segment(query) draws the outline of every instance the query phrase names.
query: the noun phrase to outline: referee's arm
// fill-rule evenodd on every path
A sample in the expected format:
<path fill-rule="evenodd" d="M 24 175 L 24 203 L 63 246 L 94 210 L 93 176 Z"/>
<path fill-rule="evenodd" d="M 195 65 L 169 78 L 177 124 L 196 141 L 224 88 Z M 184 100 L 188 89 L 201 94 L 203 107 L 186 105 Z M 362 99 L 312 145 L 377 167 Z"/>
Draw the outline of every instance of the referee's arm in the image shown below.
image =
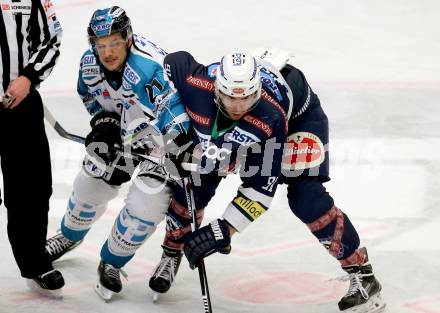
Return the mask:
<path fill-rule="evenodd" d="M 54 66 L 58 58 L 62 35 L 62 30 L 61 25 L 55 14 L 53 7 L 45 8 L 43 4 L 51 2 L 43 0 L 35 1 L 32 8 L 30 25 L 31 45 L 32 51 L 27 65 L 24 69 L 23 75 L 27 77 L 31 82 L 33 86 L 37 86 L 48 77 Z"/>
<path fill-rule="evenodd" d="M 48 77 L 56 63 L 60 53 L 59 48 L 61 43 L 62 33 L 61 25 L 57 18 L 54 10 L 52 6 L 47 7 L 48 0 L 32 1 L 31 16 L 29 22 L 29 32 L 25 35 L 29 37 L 30 44 L 29 46 L 30 50 L 29 59 L 20 76 L 11 82 L 5 94 L 11 97 L 10 103 L 3 103 L 7 108 L 12 109 L 20 104 L 23 99 L 29 94 L 31 87 L 35 88 Z"/>

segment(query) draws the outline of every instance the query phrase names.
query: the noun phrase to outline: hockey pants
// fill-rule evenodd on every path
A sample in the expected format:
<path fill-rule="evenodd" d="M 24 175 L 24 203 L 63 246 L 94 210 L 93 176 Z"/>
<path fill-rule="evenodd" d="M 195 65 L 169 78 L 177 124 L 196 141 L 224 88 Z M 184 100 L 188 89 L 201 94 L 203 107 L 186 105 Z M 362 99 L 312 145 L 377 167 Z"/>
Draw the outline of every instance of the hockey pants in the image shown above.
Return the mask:
<path fill-rule="evenodd" d="M 136 251 L 156 229 L 157 225 L 163 220 L 170 201 L 171 193 L 170 187 L 155 178 L 144 176 L 135 178 L 130 187 L 123 207 L 116 219 L 109 235 L 101 250 L 101 257 L 103 261 L 119 268 L 123 267 L 134 255 Z M 78 241 L 83 239 L 96 220 L 103 215 L 107 208 L 108 202 L 116 197 L 120 186 L 110 185 L 102 179 L 92 177 L 82 170 L 75 179 L 73 191 L 68 203 L 68 207 L 61 224 L 61 229 L 64 236 L 71 240 Z"/>

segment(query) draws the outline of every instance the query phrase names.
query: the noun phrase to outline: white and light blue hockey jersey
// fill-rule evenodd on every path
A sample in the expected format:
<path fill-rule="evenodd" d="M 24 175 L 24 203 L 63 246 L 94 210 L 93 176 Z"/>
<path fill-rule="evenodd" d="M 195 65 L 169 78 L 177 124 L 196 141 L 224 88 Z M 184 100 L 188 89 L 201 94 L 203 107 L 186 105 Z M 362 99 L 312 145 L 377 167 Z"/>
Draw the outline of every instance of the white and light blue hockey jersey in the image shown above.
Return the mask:
<path fill-rule="evenodd" d="M 123 71 L 122 84 L 118 85 L 106 78 L 104 69 L 91 49 L 87 50 L 81 58 L 77 90 L 88 112 L 93 115 L 102 110 L 119 113 L 121 117 L 121 136 L 124 144 L 136 144 L 136 142 L 142 141 L 146 128 L 151 127 L 160 134 L 165 134 L 176 131 L 181 133 L 186 132 L 189 126 L 189 119 L 185 112 L 185 109 L 177 92 L 169 81 L 162 65 L 166 52 L 145 37 L 134 35 L 132 45 L 128 54 L 126 63 Z"/>

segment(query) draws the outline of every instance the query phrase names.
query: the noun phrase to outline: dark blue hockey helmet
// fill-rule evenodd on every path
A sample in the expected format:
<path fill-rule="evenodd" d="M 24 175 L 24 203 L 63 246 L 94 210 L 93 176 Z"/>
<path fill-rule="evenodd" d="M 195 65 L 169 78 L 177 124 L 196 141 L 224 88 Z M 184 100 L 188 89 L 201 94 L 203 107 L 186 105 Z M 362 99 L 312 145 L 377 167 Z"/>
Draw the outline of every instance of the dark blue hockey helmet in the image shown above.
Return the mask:
<path fill-rule="evenodd" d="M 126 14 L 125 10 L 117 6 L 111 6 L 113 7 L 102 9 L 97 9 L 93 14 L 91 19 L 87 30 L 90 44 L 93 45 L 96 38 L 109 36 L 116 33 L 120 33 L 124 39 L 131 37 L 132 33 L 132 29 L 130 19 Z"/>

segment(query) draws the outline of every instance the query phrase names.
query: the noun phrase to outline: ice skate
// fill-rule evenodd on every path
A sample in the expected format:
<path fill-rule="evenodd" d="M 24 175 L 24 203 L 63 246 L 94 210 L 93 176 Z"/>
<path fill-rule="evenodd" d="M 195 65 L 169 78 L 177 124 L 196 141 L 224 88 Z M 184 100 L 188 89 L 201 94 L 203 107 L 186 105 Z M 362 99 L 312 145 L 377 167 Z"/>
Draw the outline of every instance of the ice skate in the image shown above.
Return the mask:
<path fill-rule="evenodd" d="M 56 299 L 62 299 L 62 293 L 61 288 L 65 285 L 64 279 L 62 275 L 59 271 L 55 270 L 50 271 L 43 274 L 39 275 L 32 279 L 27 279 L 26 282 L 29 288 L 43 295 Z"/>
<path fill-rule="evenodd" d="M 56 235 L 48 239 L 47 239 L 45 247 L 45 252 L 50 258 L 52 262 L 58 259 L 66 253 L 72 250 L 78 246 L 82 241 L 73 241 L 68 239 L 64 236 L 60 230 L 58 230 Z"/>
<path fill-rule="evenodd" d="M 163 252 L 160 262 L 155 269 L 149 281 L 149 287 L 154 291 L 153 296 L 153 301 L 155 302 L 159 299 L 159 295 L 165 293 L 169 290 L 175 279 L 182 257 L 182 253 L 180 250 L 167 247 L 163 246 L 164 251 Z"/>
<path fill-rule="evenodd" d="M 95 286 L 95 290 L 98 295 L 106 302 L 110 301 L 115 293 L 119 293 L 122 289 L 122 283 L 120 277 L 120 273 L 125 277 L 127 277 L 126 273 L 120 269 L 116 268 L 109 264 L 107 264 L 101 261 L 98 268 L 98 272 L 99 280 Z"/>
<path fill-rule="evenodd" d="M 342 267 L 349 275 L 343 279 L 345 280 L 349 280 L 350 284 L 348 292 L 338 303 L 339 309 L 344 312 L 369 313 L 375 313 L 384 312 L 386 304 L 381 297 L 381 285 L 374 275 L 371 264 L 369 262 L 366 248 L 361 248 L 361 250 L 365 256 L 365 263 L 360 266 L 355 264 L 350 266 Z"/>

